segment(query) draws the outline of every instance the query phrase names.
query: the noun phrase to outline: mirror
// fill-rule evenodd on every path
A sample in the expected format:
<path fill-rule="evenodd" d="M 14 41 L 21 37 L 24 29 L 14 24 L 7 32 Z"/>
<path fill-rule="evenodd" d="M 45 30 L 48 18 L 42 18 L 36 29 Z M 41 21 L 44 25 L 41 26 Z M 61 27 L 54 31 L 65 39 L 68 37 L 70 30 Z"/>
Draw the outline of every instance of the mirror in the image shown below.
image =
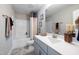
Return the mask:
<path fill-rule="evenodd" d="M 57 33 L 57 34 L 64 35 L 65 32 L 67 31 L 73 31 L 74 30 L 73 24 L 74 24 L 74 19 L 73 18 L 75 18 L 73 17 L 73 11 L 77 10 L 77 9 L 79 9 L 79 4 L 53 4 L 46 9 L 46 30 L 48 33 Z M 79 13 L 78 13 L 79 14 Z M 70 26 L 70 27 L 69 26 Z M 69 28 L 68 28 L 69 27 Z"/>

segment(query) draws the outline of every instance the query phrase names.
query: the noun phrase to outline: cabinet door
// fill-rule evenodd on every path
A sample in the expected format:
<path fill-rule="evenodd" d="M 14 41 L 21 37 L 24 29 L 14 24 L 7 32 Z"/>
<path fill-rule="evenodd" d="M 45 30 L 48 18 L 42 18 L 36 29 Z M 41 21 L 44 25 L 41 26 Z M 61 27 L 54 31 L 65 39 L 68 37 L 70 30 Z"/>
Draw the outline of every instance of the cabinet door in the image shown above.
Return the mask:
<path fill-rule="evenodd" d="M 35 55 L 39 55 L 39 47 L 37 43 L 35 41 L 34 44 L 34 51 Z"/>
<path fill-rule="evenodd" d="M 39 46 L 39 55 L 48 55 L 43 51 L 45 50 L 42 50 Z"/>
<path fill-rule="evenodd" d="M 47 45 L 41 41 L 39 40 L 38 39 L 38 43 L 41 48 L 47 53 Z"/>
<path fill-rule="evenodd" d="M 62 55 L 53 49 L 54 48 L 49 47 L 48 48 L 48 55 Z"/>

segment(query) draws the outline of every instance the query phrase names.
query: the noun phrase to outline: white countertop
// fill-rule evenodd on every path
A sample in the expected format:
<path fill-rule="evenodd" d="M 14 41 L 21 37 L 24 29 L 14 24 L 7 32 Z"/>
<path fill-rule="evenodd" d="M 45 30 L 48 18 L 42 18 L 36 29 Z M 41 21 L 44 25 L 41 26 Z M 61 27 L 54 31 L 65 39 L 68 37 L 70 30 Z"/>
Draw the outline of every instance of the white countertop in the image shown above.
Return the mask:
<path fill-rule="evenodd" d="M 73 43 L 68 43 L 64 41 L 64 37 L 58 36 L 58 38 L 52 38 L 52 39 L 56 40 L 60 40 L 58 41 L 60 42 L 52 43 L 49 38 L 50 38 L 52 37 L 50 36 L 45 36 L 35 35 L 36 39 L 37 38 L 44 43 L 58 52 L 63 55 L 79 55 L 79 45 L 77 45 L 72 42 Z"/>

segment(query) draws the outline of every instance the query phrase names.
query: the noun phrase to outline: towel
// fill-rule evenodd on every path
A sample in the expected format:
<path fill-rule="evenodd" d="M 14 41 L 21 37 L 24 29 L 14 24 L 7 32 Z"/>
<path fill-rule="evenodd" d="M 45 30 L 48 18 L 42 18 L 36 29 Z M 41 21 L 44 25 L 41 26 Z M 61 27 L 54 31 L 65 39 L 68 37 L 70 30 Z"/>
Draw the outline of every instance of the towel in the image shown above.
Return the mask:
<path fill-rule="evenodd" d="M 10 33 L 10 22 L 9 18 L 6 18 L 5 21 L 5 37 L 8 38 Z"/>
<path fill-rule="evenodd" d="M 12 30 L 13 22 L 11 17 L 9 17 L 10 21 L 10 30 Z"/>
<path fill-rule="evenodd" d="M 59 23 L 56 23 L 56 29 L 59 29 Z"/>
<path fill-rule="evenodd" d="M 55 33 L 58 34 L 59 32 L 59 23 L 56 23 L 55 28 Z"/>
<path fill-rule="evenodd" d="M 10 34 L 11 29 L 12 31 L 13 22 L 11 17 L 7 17 L 5 20 L 5 37 L 8 38 L 9 38 Z"/>

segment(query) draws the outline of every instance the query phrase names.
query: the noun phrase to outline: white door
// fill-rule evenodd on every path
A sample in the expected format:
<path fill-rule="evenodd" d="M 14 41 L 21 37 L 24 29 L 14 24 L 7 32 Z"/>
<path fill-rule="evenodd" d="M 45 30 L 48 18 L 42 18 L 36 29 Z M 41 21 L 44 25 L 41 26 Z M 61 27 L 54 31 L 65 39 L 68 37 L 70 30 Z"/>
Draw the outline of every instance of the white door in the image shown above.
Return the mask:
<path fill-rule="evenodd" d="M 25 20 L 16 19 L 16 39 L 22 39 L 28 36 L 26 34 L 27 30 L 27 21 Z"/>

